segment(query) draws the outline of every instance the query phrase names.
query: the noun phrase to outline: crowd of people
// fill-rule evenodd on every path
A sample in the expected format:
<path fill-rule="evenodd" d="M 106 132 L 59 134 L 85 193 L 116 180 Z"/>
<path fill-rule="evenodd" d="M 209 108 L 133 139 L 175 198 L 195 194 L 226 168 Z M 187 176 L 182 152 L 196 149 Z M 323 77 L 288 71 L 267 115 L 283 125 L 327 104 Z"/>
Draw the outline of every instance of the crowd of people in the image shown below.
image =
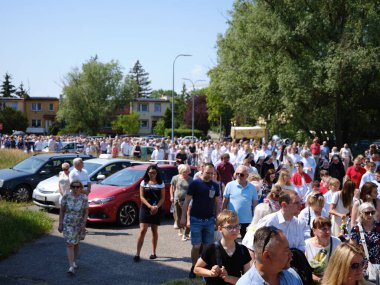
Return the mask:
<path fill-rule="evenodd" d="M 59 151 L 60 142 L 74 141 L 83 145 L 83 152 L 96 156 L 106 153 L 116 156 L 141 157 L 141 146 L 150 146 L 154 148 L 150 158 L 160 163 L 165 160 L 177 165 L 179 174 L 171 180 L 170 199 L 173 204 L 174 227 L 183 241 L 192 240 L 191 258 L 193 264 L 188 277 L 193 278 L 197 275 L 205 277 L 206 284 L 308 284 L 292 260 L 305 259 L 310 267 L 310 277 L 315 284 L 364 284 L 364 275 L 373 281 L 378 275 L 380 259 L 380 150 L 373 144 L 364 154 L 354 157 L 348 145 L 344 144 L 340 150 L 336 147 L 329 148 L 327 142 L 320 143 L 316 137 L 311 145 L 306 144 L 277 145 L 272 141 L 260 144 L 252 140 L 228 141 L 193 141 L 177 139 L 106 138 L 54 137 L 26 137 L 22 150 L 38 152 L 40 144 L 54 151 Z M 140 253 L 147 230 L 151 226 L 152 236 L 152 253 L 150 259 L 157 259 L 157 245 L 162 208 L 165 198 L 165 188 L 156 165 L 150 165 L 140 186 L 141 207 L 139 212 L 140 230 L 134 262 L 141 262 Z M 83 179 L 67 180 L 62 173 L 62 222 L 67 215 L 73 215 L 70 205 L 80 197 L 76 188 L 84 188 Z M 70 267 L 74 271 L 80 236 L 79 229 L 74 241 L 71 233 L 73 229 L 66 229 Z M 12 138 L 2 137 L 1 147 L 19 147 L 21 139 L 14 139 L 15 143 L 8 143 Z M 189 174 L 191 165 L 197 166 L 199 171 L 192 178 Z M 81 208 L 81 224 L 87 212 Z M 33 146 L 28 149 L 28 142 L 33 142 Z M 333 270 L 339 265 L 342 270 Z M 62 165 L 64 173 L 67 167 Z M 82 204 L 86 206 L 85 197 Z M 60 227 L 65 233 L 64 226 Z"/>

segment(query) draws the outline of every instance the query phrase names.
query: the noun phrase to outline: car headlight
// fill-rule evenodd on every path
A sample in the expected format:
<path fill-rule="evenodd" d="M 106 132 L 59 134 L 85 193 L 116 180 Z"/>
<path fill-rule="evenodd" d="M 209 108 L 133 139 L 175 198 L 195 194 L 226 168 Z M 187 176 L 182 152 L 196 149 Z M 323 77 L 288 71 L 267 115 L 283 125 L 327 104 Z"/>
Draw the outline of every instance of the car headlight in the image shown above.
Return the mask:
<path fill-rule="evenodd" d="M 5 180 L 0 179 L 0 187 L 3 187 L 4 181 Z"/>
<path fill-rule="evenodd" d="M 102 198 L 96 198 L 92 200 L 89 200 L 89 203 L 98 204 L 104 204 L 111 201 L 115 199 L 115 196 L 110 196 L 112 197 Z"/>

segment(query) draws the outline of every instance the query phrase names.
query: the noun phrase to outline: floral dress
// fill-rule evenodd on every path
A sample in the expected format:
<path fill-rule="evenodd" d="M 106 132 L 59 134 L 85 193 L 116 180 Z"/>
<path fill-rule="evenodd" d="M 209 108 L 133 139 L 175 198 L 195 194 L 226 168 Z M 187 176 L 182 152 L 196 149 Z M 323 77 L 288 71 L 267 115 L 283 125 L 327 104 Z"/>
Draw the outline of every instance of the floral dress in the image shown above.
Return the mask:
<path fill-rule="evenodd" d="M 78 244 L 81 238 L 83 239 L 82 226 L 85 222 L 83 219 L 85 211 L 88 207 L 88 199 L 87 195 L 81 194 L 77 197 L 76 197 L 70 192 L 62 198 L 61 205 L 65 208 L 65 212 L 63 222 L 63 234 L 65 239 L 68 244 Z"/>
<path fill-rule="evenodd" d="M 373 264 L 380 264 L 380 221 L 375 221 L 374 226 L 374 228 L 369 232 L 364 231 L 364 235 L 366 242 L 369 255 L 370 262 Z M 350 236 L 357 244 L 362 244 L 360 236 L 359 228 L 356 224 L 356 226 L 352 228 Z"/>

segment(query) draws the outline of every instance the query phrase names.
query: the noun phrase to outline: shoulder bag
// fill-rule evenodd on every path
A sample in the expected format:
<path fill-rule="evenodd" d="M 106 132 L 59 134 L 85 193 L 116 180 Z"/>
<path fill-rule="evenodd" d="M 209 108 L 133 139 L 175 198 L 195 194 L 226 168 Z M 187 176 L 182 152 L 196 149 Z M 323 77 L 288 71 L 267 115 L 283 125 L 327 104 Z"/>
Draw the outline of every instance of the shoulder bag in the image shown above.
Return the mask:
<path fill-rule="evenodd" d="M 376 284 L 379 284 L 379 275 L 380 265 L 378 264 L 372 264 L 369 259 L 369 255 L 368 248 L 366 242 L 362 225 L 359 222 L 358 225 L 360 234 L 360 238 L 365 254 L 365 256 L 368 262 L 368 266 L 366 272 L 367 272 L 368 280 L 371 281 L 376 281 Z"/>

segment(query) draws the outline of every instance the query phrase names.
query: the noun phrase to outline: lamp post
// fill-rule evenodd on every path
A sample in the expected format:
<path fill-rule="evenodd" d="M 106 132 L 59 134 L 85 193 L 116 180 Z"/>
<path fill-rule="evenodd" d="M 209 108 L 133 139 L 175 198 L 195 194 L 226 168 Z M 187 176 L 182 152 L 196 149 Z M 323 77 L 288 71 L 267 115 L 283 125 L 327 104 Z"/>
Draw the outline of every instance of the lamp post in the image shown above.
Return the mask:
<path fill-rule="evenodd" d="M 172 69 L 173 73 L 172 90 L 172 125 L 171 136 L 173 142 L 174 140 L 174 97 L 175 79 L 175 63 L 178 57 L 185 56 L 193 56 L 189 54 L 178 54 L 175 58 L 173 62 L 173 67 Z"/>
<path fill-rule="evenodd" d="M 206 80 L 196 80 L 194 83 L 191 79 L 185 78 L 181 78 L 184 80 L 190 81 L 192 85 L 193 89 L 192 100 L 192 137 L 194 138 L 194 116 L 195 100 L 194 98 L 195 94 L 195 84 L 198 82 L 203 82 Z"/>

